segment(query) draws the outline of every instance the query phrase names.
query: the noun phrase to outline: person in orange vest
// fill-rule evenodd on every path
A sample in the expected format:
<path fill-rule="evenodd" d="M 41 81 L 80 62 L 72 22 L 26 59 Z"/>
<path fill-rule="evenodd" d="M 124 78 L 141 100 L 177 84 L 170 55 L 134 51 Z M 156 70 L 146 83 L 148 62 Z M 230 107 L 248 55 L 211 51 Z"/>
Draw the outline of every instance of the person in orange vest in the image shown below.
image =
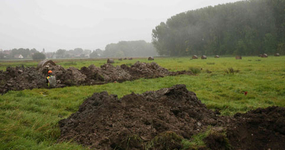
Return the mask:
<path fill-rule="evenodd" d="M 46 81 L 48 85 L 48 88 L 50 86 L 49 79 L 52 75 L 52 71 L 50 69 L 48 72 L 48 77 L 47 75 Z"/>

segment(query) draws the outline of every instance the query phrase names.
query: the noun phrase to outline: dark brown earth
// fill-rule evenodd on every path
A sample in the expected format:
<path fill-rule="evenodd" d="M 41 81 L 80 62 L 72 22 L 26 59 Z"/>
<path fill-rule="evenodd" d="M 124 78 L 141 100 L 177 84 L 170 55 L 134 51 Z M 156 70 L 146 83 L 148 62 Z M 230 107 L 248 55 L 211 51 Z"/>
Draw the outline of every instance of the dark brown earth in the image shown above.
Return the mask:
<path fill-rule="evenodd" d="M 41 73 L 37 71 L 37 69 L 33 67 L 23 68 L 25 67 L 19 67 L 11 68 L 13 67 L 8 67 L 7 66 L 6 71 L 0 71 L 0 93 L 2 94 L 7 92 L 10 90 L 20 90 L 38 88 L 43 87 L 47 87 L 45 77 L 43 77 Z"/>
<path fill-rule="evenodd" d="M 231 145 L 236 149 L 264 150 L 285 150 L 285 108 L 281 107 L 269 107 L 261 110 L 261 108 L 247 112 L 248 113 L 242 114 L 238 113 L 234 115 L 234 120 L 229 125 L 227 132 L 227 137 L 229 140 Z"/>
<path fill-rule="evenodd" d="M 58 141 L 70 140 L 72 139 L 77 142 L 92 148 L 105 149 L 112 149 L 117 148 L 126 149 L 128 145 L 123 141 L 133 137 L 136 141 L 131 149 L 141 149 L 146 146 L 145 144 L 153 139 L 160 134 L 175 133 L 175 134 L 169 136 L 181 136 L 180 139 L 185 138 L 189 139 L 192 135 L 202 131 L 206 131 L 208 125 L 215 126 L 224 124 L 224 119 L 220 119 L 214 112 L 206 108 L 206 106 L 199 101 L 195 93 L 188 91 L 184 85 L 177 85 L 171 88 L 168 88 L 153 92 L 153 91 L 144 93 L 140 95 L 133 93 L 118 99 L 116 95 L 110 95 L 106 92 L 98 93 L 94 93 L 92 97 L 88 98 L 79 108 L 78 112 L 72 115 L 68 118 L 60 121 L 61 135 Z M 175 148 L 181 148 L 180 142 L 174 142 Z"/>
<path fill-rule="evenodd" d="M 211 131 L 204 141 L 207 147 L 202 147 L 197 149 L 251 149 L 256 150 L 269 149 L 273 150 L 284 149 L 285 133 L 284 125 L 285 115 L 285 108 L 279 107 L 272 107 L 250 111 L 245 114 L 237 114 L 233 117 L 228 117 L 220 116 L 215 112 L 206 108 L 206 106 L 197 98 L 195 93 L 187 90 L 185 85 L 176 85 L 170 88 L 167 88 L 156 91 L 151 91 L 140 94 L 132 94 L 124 96 L 120 99 L 115 95 L 110 95 L 106 92 L 99 93 L 95 93 L 90 97 L 86 99 L 77 112 L 66 119 L 61 120 L 59 124 L 61 131 L 61 135 L 58 140 L 59 142 L 72 140 L 78 143 L 93 149 L 146 149 L 153 150 L 176 149 L 184 149 L 181 143 L 182 139 L 190 139 L 192 135 L 208 130 L 209 125 L 212 127 Z"/>
<path fill-rule="evenodd" d="M 124 65 L 118 66 L 114 66 L 110 64 L 105 64 L 100 67 L 98 67 L 91 65 L 88 67 L 82 67 L 80 70 L 76 68 L 72 67 L 66 69 L 60 66 L 50 60 L 48 61 L 44 61 L 40 63 L 37 68 L 31 67 L 26 68 L 22 66 L 13 68 L 11 67 L 7 67 L 6 71 L 0 71 L 0 93 L 3 94 L 11 90 L 20 90 L 38 88 L 48 88 L 46 81 L 47 74 L 48 70 L 52 70 L 55 77 L 56 75 L 57 83 L 56 88 L 61 87 L 71 86 L 86 85 L 92 85 L 103 84 L 116 81 L 120 82 L 133 80 L 141 78 L 155 78 L 167 76 L 173 76 L 181 74 L 185 74 L 192 75 L 191 71 L 185 71 L 171 72 L 166 69 L 161 67 L 154 62 L 150 63 L 137 62 L 131 66 Z"/>

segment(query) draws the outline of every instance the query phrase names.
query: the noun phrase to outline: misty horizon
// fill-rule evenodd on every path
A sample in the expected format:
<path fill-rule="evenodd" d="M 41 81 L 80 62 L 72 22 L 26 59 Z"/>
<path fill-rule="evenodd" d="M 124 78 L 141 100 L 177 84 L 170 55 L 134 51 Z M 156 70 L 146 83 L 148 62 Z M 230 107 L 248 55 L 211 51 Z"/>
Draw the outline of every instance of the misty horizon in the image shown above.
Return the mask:
<path fill-rule="evenodd" d="M 197 2 L 193 1 L 181 0 L 176 2 L 170 1 L 134 1 L 126 0 L 116 1 L 110 0 L 102 2 L 96 2 L 87 0 L 81 1 L 48 1 L 32 0 L 28 1 L 6 0 L 0 1 L 0 15 L 1 19 L 0 26 L 0 49 L 5 50 L 9 50 L 15 48 L 34 48 L 39 51 L 54 52 L 60 49 L 64 49 L 69 50 L 79 48 L 93 50 L 100 49 L 105 50 L 106 45 L 113 43 L 117 43 L 121 41 L 136 41 L 143 40 L 149 43 L 151 42 L 152 29 L 173 16 L 180 13 L 205 7 L 234 2 L 239 0 L 218 0 L 214 1 L 206 0 Z"/>

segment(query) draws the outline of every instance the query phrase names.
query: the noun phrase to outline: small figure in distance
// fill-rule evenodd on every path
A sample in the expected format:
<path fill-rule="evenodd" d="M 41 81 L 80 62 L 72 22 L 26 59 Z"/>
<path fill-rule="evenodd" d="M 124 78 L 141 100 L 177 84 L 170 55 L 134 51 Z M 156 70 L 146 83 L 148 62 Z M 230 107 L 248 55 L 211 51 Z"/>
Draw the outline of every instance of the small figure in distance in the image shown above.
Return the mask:
<path fill-rule="evenodd" d="M 56 77 L 54 76 L 53 75 L 51 70 L 48 71 L 48 77 L 47 75 L 46 81 L 48 85 L 48 88 L 52 87 L 56 87 L 57 81 L 56 82 Z"/>
<path fill-rule="evenodd" d="M 48 85 L 48 87 L 50 87 L 50 83 L 49 80 L 52 75 L 52 71 L 50 69 L 48 72 L 48 77 L 47 75 L 46 81 Z"/>

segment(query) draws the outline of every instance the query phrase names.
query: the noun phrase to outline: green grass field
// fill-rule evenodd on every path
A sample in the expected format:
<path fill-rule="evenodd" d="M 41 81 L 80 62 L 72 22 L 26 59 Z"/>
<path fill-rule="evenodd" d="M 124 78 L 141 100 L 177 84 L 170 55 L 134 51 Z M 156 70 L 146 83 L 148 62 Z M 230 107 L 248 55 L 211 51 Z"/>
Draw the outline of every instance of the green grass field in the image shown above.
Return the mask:
<path fill-rule="evenodd" d="M 155 62 L 171 71 L 186 70 L 191 70 L 197 74 L 193 76 L 184 75 L 152 79 L 142 79 L 120 83 L 111 83 L 103 85 L 73 87 L 69 87 L 54 89 L 38 89 L 19 91 L 10 91 L 0 97 L 0 149 L 15 149 L 19 150 L 26 149 L 32 150 L 33 149 L 86 149 L 80 145 L 68 142 L 64 143 L 56 143 L 60 133 L 58 125 L 58 121 L 67 117 L 78 110 L 84 99 L 90 96 L 95 92 L 108 91 L 109 94 L 116 94 L 121 97 L 132 92 L 138 93 L 170 87 L 176 84 L 185 84 L 188 90 L 195 92 L 200 100 L 210 109 L 219 109 L 223 115 L 232 115 L 238 112 L 245 112 L 260 107 L 266 107 L 275 105 L 285 107 L 285 56 L 277 57 L 271 56 L 267 58 L 251 57 L 245 57 L 241 60 L 235 60 L 234 57 L 217 58 L 209 58 L 205 60 L 191 60 L 188 58 L 156 58 Z M 93 64 L 98 67 L 106 62 L 106 60 L 53 60 L 58 64 L 66 68 L 71 67 L 79 68 Z M 23 65 L 26 67 L 37 66 L 38 62 L 32 61 L 6 61 L 0 63 L 0 70 L 5 70 L 7 66 L 18 66 Z M 151 62 L 144 59 L 134 59 L 121 61 L 115 60 L 115 65 L 127 64 L 129 65 L 133 64 L 137 61 L 146 62 Z M 184 142 L 186 146 L 190 143 L 198 145 L 202 143 L 196 138 L 200 136 L 195 136 L 193 140 Z M 243 91 L 248 91 L 247 95 L 243 95 Z"/>

